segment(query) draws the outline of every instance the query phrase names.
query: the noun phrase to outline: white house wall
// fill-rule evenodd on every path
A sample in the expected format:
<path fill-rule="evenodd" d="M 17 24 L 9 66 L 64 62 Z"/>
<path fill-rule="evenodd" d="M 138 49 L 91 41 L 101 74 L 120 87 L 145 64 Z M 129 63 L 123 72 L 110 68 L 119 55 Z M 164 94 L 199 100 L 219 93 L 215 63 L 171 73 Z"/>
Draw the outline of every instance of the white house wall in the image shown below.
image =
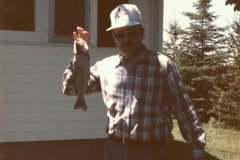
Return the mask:
<path fill-rule="evenodd" d="M 81 139 L 106 138 L 105 128 L 107 123 L 106 108 L 102 100 L 101 94 L 96 94 L 85 96 L 88 107 L 88 111 L 76 110 L 72 110 L 76 97 L 67 96 L 62 94 L 62 76 L 63 72 L 69 63 L 72 57 L 72 45 L 40 44 L 22 44 L 2 43 L 0 46 L 0 142 L 36 141 L 53 140 Z M 137 4 L 142 13 L 143 22 L 146 32 L 144 42 L 148 47 L 150 44 L 149 27 L 150 5 L 149 0 L 132 0 L 129 2 Z M 91 63 L 93 65 L 97 61 L 102 59 L 110 55 L 118 53 L 117 49 L 113 48 L 99 48 L 95 49 L 90 49 Z"/>
<path fill-rule="evenodd" d="M 89 108 L 87 112 L 82 111 L 80 110 L 74 111 L 73 107 L 76 97 L 66 96 L 62 94 L 61 85 L 62 74 L 69 62 L 72 56 L 72 47 L 44 46 L 12 45 L 1 45 L 0 64 L 0 134 L 0 142 L 21 141 L 52 140 L 67 139 L 104 138 L 107 135 L 103 132 L 106 125 L 106 110 L 100 94 L 95 94 L 90 96 L 86 96 L 86 100 Z M 106 57 L 108 52 L 112 51 L 110 50 L 106 51 L 103 49 L 99 49 L 98 52 L 91 51 L 91 62 L 93 63 L 98 59 L 102 59 L 98 57 L 99 53 L 105 53 Z M 115 53 L 116 53 L 116 49 L 112 49 Z"/>

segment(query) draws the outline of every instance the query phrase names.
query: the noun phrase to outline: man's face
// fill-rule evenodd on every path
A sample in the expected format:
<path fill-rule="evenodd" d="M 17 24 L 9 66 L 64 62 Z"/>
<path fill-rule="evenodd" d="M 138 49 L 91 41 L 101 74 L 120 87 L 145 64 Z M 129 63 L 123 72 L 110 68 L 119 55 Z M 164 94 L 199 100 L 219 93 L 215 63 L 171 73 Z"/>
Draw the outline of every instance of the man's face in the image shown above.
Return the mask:
<path fill-rule="evenodd" d="M 138 55 L 140 51 L 141 52 L 142 47 L 143 33 L 141 33 L 139 24 L 135 26 L 125 27 L 117 28 L 113 30 L 113 36 L 117 47 L 120 52 L 124 57 L 129 58 L 136 56 L 137 53 Z"/>

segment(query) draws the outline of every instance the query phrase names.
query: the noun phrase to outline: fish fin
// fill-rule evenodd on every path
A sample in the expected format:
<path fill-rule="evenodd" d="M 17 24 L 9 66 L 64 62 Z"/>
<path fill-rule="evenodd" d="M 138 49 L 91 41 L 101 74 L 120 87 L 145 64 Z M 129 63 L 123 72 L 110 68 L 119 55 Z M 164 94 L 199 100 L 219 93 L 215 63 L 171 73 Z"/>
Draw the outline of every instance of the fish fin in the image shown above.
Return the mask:
<path fill-rule="evenodd" d="M 81 109 L 85 111 L 87 110 L 87 106 L 85 101 L 84 98 L 78 98 L 76 102 L 75 101 L 74 110 L 82 108 Z"/>

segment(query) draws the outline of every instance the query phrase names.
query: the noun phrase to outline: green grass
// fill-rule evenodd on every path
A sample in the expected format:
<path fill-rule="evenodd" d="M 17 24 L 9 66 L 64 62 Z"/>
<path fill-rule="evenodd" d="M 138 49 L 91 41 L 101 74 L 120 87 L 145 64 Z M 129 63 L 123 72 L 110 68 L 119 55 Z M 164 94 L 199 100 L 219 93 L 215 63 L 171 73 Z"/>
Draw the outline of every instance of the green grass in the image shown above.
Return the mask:
<path fill-rule="evenodd" d="M 203 124 L 204 129 L 206 132 L 207 139 L 207 143 L 205 148 L 205 152 L 207 157 L 207 160 L 240 160 L 240 131 L 232 130 L 234 129 L 229 129 L 217 128 L 210 124 Z M 191 152 L 191 148 L 185 142 L 180 133 L 176 120 L 172 120 L 174 121 L 174 130 L 173 128 L 174 141 L 170 141 L 168 144 L 169 151 L 168 155 L 170 160 L 176 159 L 179 160 L 186 160 L 190 159 Z"/>

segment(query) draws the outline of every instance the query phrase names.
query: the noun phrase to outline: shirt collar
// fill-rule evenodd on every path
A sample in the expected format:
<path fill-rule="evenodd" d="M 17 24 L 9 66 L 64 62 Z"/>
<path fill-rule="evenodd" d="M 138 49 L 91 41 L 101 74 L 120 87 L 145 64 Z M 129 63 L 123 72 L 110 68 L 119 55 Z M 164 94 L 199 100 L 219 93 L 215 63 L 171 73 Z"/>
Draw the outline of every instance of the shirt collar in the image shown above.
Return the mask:
<path fill-rule="evenodd" d="M 153 64 L 154 60 L 153 56 L 146 48 L 144 44 L 144 49 L 143 54 L 142 54 L 140 59 L 139 61 L 147 62 L 148 63 Z M 124 62 L 122 55 L 119 53 L 116 57 L 116 62 L 115 60 L 113 64 L 116 64 L 113 66 L 118 67 L 121 63 L 125 63 Z"/>

